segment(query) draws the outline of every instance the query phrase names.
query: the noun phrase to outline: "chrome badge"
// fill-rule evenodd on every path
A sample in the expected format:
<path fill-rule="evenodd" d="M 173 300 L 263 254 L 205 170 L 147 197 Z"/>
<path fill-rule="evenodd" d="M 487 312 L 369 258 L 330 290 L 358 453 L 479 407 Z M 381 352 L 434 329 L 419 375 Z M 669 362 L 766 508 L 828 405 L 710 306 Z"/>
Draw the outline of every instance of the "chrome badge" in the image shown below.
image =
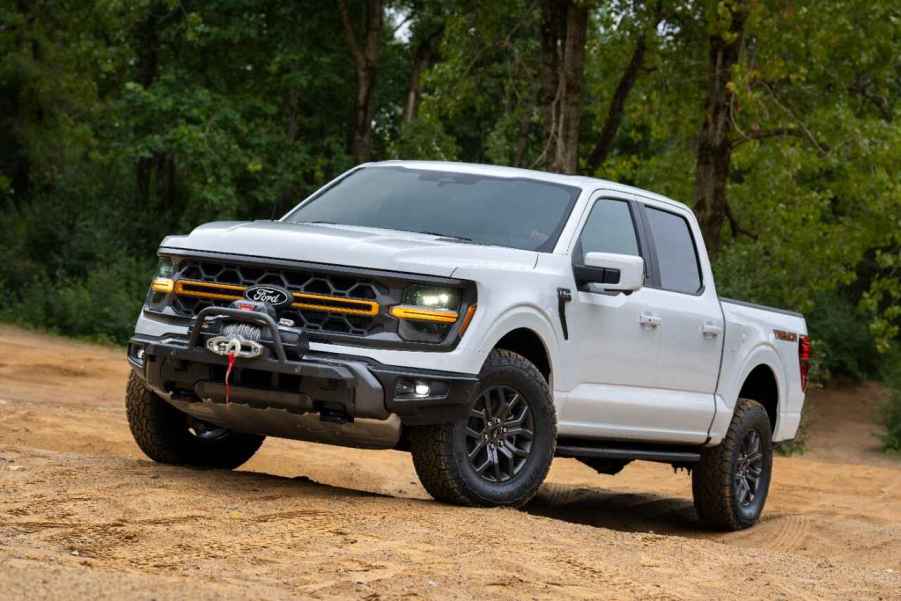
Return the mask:
<path fill-rule="evenodd" d="M 293 295 L 288 291 L 280 287 L 259 285 L 250 287 L 244 292 L 245 297 L 249 300 L 268 304 L 277 309 L 287 306 L 293 301 Z"/>

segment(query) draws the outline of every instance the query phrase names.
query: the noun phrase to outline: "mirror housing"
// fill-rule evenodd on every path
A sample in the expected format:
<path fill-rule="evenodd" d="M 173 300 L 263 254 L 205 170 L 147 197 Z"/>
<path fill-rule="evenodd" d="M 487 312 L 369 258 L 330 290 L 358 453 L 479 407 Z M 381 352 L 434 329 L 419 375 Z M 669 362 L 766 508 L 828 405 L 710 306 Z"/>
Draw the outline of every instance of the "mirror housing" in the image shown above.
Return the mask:
<path fill-rule="evenodd" d="M 574 266 L 577 286 L 581 289 L 586 289 L 590 283 L 606 292 L 623 292 L 628 293 L 639 290 L 643 287 L 645 271 L 644 261 L 641 257 L 630 255 L 596 252 L 584 253 L 583 264 Z"/>

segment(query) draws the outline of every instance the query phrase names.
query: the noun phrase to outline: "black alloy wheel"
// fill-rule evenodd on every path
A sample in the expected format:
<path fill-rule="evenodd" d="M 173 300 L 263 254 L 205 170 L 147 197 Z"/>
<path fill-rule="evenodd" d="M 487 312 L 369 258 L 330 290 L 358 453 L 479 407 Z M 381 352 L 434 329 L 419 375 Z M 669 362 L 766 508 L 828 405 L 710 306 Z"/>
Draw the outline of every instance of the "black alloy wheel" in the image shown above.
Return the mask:
<path fill-rule="evenodd" d="M 534 435 L 534 421 L 531 409 L 521 394 L 510 386 L 500 385 L 485 389 L 473 405 L 466 429 L 466 448 L 468 460 L 476 473 L 489 482 L 500 483 L 511 480 L 522 470 L 531 452 Z"/>
<path fill-rule="evenodd" d="M 760 484 L 764 469 L 764 462 L 759 433 L 753 429 L 748 431 L 742 441 L 736 463 L 734 479 L 735 497 L 741 507 L 750 507 L 757 498 Z"/>

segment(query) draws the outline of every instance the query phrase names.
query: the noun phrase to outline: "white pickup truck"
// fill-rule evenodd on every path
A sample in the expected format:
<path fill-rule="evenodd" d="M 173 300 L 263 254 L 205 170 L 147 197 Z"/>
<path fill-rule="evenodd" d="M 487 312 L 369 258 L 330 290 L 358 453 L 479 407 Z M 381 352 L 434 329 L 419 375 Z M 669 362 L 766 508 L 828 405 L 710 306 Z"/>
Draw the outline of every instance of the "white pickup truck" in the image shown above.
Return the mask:
<path fill-rule="evenodd" d="M 386 162 L 361 165 L 335 179 L 277 221 L 211 223 L 161 242 L 159 271 L 151 285 L 127 355 L 133 368 L 127 392 L 127 414 L 137 444 L 154 461 L 231 469 L 250 459 L 266 435 L 357 447 L 409 450 L 423 486 L 437 500 L 468 505 L 523 505 L 538 491 L 554 457 L 575 457 L 604 474 L 615 474 L 633 459 L 662 462 L 691 470 L 697 515 L 715 528 L 740 529 L 757 522 L 771 481 L 773 443 L 795 437 L 804 401 L 810 350 L 805 321 L 799 314 L 719 298 L 696 219 L 686 206 L 653 193 L 597 179 L 488 166 L 435 162 Z"/>

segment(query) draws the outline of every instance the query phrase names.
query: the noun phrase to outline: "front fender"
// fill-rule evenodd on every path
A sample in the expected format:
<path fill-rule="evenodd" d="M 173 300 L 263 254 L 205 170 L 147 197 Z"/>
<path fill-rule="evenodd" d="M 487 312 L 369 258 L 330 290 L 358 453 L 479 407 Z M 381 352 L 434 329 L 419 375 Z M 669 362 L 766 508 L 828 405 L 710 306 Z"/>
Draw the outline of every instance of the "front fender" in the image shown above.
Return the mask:
<path fill-rule="evenodd" d="M 482 363 L 501 339 L 510 332 L 522 328 L 530 330 L 536 334 L 544 346 L 552 373 L 556 373 L 559 341 L 555 330 L 549 317 L 538 306 L 523 304 L 508 308 L 495 319 L 492 324 L 481 337 L 477 347 Z"/>

